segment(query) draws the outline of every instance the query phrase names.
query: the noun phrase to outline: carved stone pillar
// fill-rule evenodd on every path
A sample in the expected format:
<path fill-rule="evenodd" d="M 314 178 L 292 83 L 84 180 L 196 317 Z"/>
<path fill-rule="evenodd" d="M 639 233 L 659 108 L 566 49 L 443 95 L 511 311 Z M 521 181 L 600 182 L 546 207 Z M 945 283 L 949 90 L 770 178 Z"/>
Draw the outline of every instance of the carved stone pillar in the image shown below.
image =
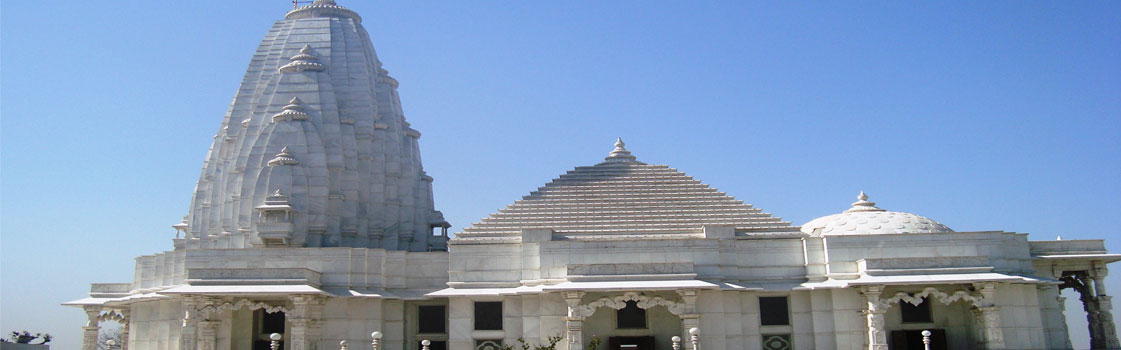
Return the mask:
<path fill-rule="evenodd" d="M 685 339 L 689 339 L 688 330 L 694 328 L 700 328 L 700 316 L 697 312 L 696 307 L 696 303 L 698 296 L 698 291 L 695 289 L 676 290 L 682 299 L 684 308 L 679 315 L 682 321 L 682 325 L 681 336 Z"/>
<path fill-rule="evenodd" d="M 1069 335 L 1069 328 L 1067 323 L 1065 314 L 1066 308 L 1065 304 L 1066 298 L 1061 296 L 1061 288 L 1059 291 L 1060 294 L 1057 298 L 1060 311 L 1059 318 L 1061 322 L 1061 328 L 1062 334 L 1066 335 L 1064 339 L 1064 349 L 1072 349 L 1073 347 Z"/>
<path fill-rule="evenodd" d="M 218 320 L 211 320 L 198 321 L 198 350 L 216 350 L 217 340 L 217 334 L 220 323 Z"/>
<path fill-rule="evenodd" d="M 886 306 L 881 304 L 880 297 L 883 292 L 884 286 L 863 286 L 860 290 L 866 299 L 866 307 L 864 311 L 866 318 L 866 325 L 868 333 L 868 350 L 888 350 L 887 335 L 885 321 Z"/>
<path fill-rule="evenodd" d="M 199 315 L 198 307 L 201 305 L 201 297 L 188 296 L 183 299 L 184 315 L 181 328 L 179 350 L 194 350 L 198 349 L 197 344 Z"/>
<path fill-rule="evenodd" d="M 695 328 L 700 328 L 700 314 L 683 314 L 679 316 L 682 321 L 683 334 L 686 334 L 685 339 L 689 339 L 688 330 Z"/>
<path fill-rule="evenodd" d="M 1101 339 L 1099 343 L 1104 349 L 1121 349 L 1121 341 L 1119 341 L 1116 328 L 1112 314 L 1112 306 L 1111 297 L 1107 294 L 1105 281 L 1108 271 L 1105 267 L 1097 267 L 1090 271 L 1090 276 L 1093 280 L 1095 305 L 1097 310 L 1097 332 Z"/>
<path fill-rule="evenodd" d="M 1005 345 L 1003 334 L 1002 324 L 999 312 L 999 308 L 995 304 L 995 297 L 996 287 L 995 283 L 989 282 L 974 283 L 975 292 L 975 296 L 980 297 L 980 302 L 975 304 L 975 315 L 981 327 L 982 343 L 982 348 L 991 350 L 1000 349 L 1005 349 Z"/>
<path fill-rule="evenodd" d="M 566 334 L 568 341 L 568 350 L 583 350 L 582 328 L 585 317 L 575 316 L 565 317 L 566 327 Z"/>
<path fill-rule="evenodd" d="M 200 298 L 200 303 L 197 309 L 205 310 L 198 313 L 200 319 L 197 324 L 198 330 L 198 337 L 197 344 L 198 350 L 216 350 L 218 328 L 220 324 L 219 316 L 216 307 L 219 302 L 216 298 Z"/>
<path fill-rule="evenodd" d="M 568 307 L 568 314 L 565 319 L 566 325 L 566 336 L 568 340 L 568 350 L 583 350 L 582 328 L 585 317 L 577 309 L 585 292 L 579 291 L 566 291 L 561 293 Z"/>
<path fill-rule="evenodd" d="M 124 308 L 117 311 L 122 316 L 121 325 L 122 323 L 121 336 L 121 343 L 120 350 L 128 350 L 129 347 L 130 327 L 131 320 L 130 315 L 130 311 L 131 307 L 127 306 Z"/>
<path fill-rule="evenodd" d="M 1102 333 L 1099 320 L 1098 303 L 1097 299 L 1088 292 L 1080 295 L 1084 310 L 1086 312 L 1090 338 L 1091 349 L 1105 349 L 1104 335 Z"/>
<path fill-rule="evenodd" d="M 83 337 L 82 350 L 97 350 L 98 343 L 99 323 L 99 317 L 101 310 L 101 306 L 85 306 L 83 308 L 87 315 L 88 320 L 86 325 L 83 328 Z"/>
<path fill-rule="evenodd" d="M 1055 306 L 1045 306 L 1043 318 L 1047 322 L 1058 322 L 1049 329 L 1048 343 L 1051 344 L 1058 340 L 1063 340 L 1062 349 L 1072 349 L 1072 344 L 1070 343 L 1069 330 L 1066 320 L 1065 313 L 1065 298 L 1061 296 L 1061 291 L 1058 286 L 1051 284 L 1038 284 L 1037 287 L 1038 294 L 1041 300 L 1041 305 L 1045 305 L 1046 298 L 1054 297 Z M 1061 339 L 1055 339 L 1056 337 Z"/>
<path fill-rule="evenodd" d="M 1096 296 L 1097 302 L 1099 327 L 1103 340 L 1106 349 L 1121 349 L 1121 341 L 1119 341 L 1114 320 L 1112 316 L 1112 307 L 1111 296 L 1104 295 Z"/>
<path fill-rule="evenodd" d="M 322 297 L 311 295 L 297 295 L 289 297 L 293 304 L 293 309 L 291 313 L 286 315 L 290 326 L 291 335 L 288 340 L 292 343 L 289 349 L 294 350 L 316 350 L 319 339 L 320 341 L 322 310 L 324 301 Z"/>

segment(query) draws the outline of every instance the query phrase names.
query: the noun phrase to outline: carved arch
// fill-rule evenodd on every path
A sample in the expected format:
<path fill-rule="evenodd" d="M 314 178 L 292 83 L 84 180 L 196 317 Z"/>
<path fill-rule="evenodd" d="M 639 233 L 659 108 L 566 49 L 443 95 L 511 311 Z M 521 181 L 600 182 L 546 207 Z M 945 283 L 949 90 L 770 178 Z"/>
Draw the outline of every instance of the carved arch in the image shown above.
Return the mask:
<path fill-rule="evenodd" d="M 945 293 L 933 287 L 926 287 L 921 292 L 912 294 L 904 292 L 897 292 L 891 298 L 881 299 L 878 302 L 879 306 L 885 309 L 890 308 L 893 304 L 901 302 L 906 302 L 916 306 L 922 302 L 924 298 L 929 297 L 942 303 L 947 305 L 960 300 L 969 302 L 975 307 L 979 308 L 984 306 L 984 298 L 981 296 L 976 296 L 966 291 L 956 291 L 952 293 Z"/>
<path fill-rule="evenodd" d="M 229 310 L 237 310 L 242 308 L 246 308 L 253 310 L 263 309 L 268 313 L 274 313 L 279 312 L 290 313 L 290 309 L 284 306 L 274 305 L 267 304 L 263 302 L 255 302 L 247 299 L 243 299 L 236 302 L 227 301 L 219 304 L 210 304 L 202 306 L 196 309 L 201 312 L 205 312 L 209 311 L 218 312 Z"/>
<path fill-rule="evenodd" d="M 628 301 L 637 301 L 636 306 L 642 309 L 648 309 L 657 306 L 664 306 L 673 314 L 679 316 L 685 312 L 686 306 L 684 303 L 674 301 L 658 296 L 648 296 L 633 292 L 627 292 L 622 295 L 613 297 L 604 297 L 589 303 L 570 308 L 570 316 L 588 317 L 594 314 L 596 310 L 601 307 L 609 307 L 618 310 L 625 308 Z"/>
<path fill-rule="evenodd" d="M 110 321 L 115 321 L 123 324 L 128 319 L 124 315 L 119 312 L 115 310 L 110 310 L 107 312 L 99 315 L 97 319 L 99 322 Z"/>

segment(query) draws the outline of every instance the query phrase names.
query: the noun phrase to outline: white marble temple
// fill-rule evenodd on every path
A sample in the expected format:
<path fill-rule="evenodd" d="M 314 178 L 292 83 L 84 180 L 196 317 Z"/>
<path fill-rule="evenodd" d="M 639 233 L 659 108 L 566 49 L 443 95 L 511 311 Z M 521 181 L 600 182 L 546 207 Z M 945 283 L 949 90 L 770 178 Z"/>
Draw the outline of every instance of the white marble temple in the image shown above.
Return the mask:
<path fill-rule="evenodd" d="M 1025 234 L 1001 231 L 957 232 L 925 216 L 879 209 L 863 192 L 848 210 L 795 226 L 667 166 L 642 163 L 619 139 L 604 161 L 573 169 L 449 239 L 442 214 L 434 209 L 431 181 L 419 161 L 418 132 L 405 121 L 395 81 L 382 67 L 358 15 L 330 0 L 318 0 L 293 10 L 269 30 L 256 52 L 205 161 L 187 217 L 175 227 L 174 250 L 137 257 L 134 279 L 127 283 L 93 283 L 90 296 L 67 303 L 87 312 L 84 350 L 94 350 L 100 322 L 123 322 L 126 350 L 268 349 L 270 333 L 281 334 L 283 350 L 337 349 L 344 340 L 353 349 L 419 350 L 421 340 L 431 340 L 430 350 L 496 349 L 503 345 L 556 343 L 556 349 L 634 349 L 716 349 L 916 349 L 918 331 L 934 330 L 934 349 L 1070 349 L 1064 312 L 1086 312 L 1094 349 L 1120 349 L 1105 283 L 1107 264 L 1121 260 L 1121 255 L 1107 253 L 1101 240 L 1032 242 Z M 1064 310 L 1060 290 L 1070 287 L 1081 294 L 1085 310 Z"/>

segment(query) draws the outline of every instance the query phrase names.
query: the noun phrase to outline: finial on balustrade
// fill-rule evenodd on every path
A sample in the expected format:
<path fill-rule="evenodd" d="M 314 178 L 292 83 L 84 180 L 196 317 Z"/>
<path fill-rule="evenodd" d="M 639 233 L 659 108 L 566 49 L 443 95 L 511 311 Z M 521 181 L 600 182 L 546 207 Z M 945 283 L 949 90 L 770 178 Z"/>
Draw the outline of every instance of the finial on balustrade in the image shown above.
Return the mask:
<path fill-rule="evenodd" d="M 383 336 L 382 332 L 378 331 L 375 331 L 371 333 L 372 343 L 371 341 L 372 349 L 373 350 L 379 350 L 379 342 L 380 340 Z"/>
<path fill-rule="evenodd" d="M 692 350 L 700 350 L 699 345 L 699 329 L 695 327 L 688 329 L 688 333 L 690 334 L 690 339 L 692 346 Z"/>
<path fill-rule="evenodd" d="M 279 350 L 280 348 L 280 340 L 282 339 L 282 335 L 278 333 L 273 333 L 269 335 L 270 340 L 270 349 L 273 350 Z"/>

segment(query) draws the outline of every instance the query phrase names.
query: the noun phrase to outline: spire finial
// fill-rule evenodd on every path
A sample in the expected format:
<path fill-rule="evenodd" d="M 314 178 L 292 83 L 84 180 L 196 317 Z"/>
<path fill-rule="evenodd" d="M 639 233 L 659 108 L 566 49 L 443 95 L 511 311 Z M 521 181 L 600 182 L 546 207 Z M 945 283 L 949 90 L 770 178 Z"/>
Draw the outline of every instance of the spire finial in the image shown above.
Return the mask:
<path fill-rule="evenodd" d="M 614 144 L 614 149 L 610 152 L 609 156 L 605 158 L 606 161 L 611 162 L 618 162 L 635 161 L 636 157 L 631 154 L 631 152 L 625 149 L 625 143 L 620 139 L 622 138 L 617 138 Z"/>
<path fill-rule="evenodd" d="M 868 211 L 885 211 L 875 206 L 875 202 L 867 201 L 868 197 L 863 190 L 857 197 L 858 201 L 853 203 L 851 208 L 845 211 L 847 212 Z"/>

